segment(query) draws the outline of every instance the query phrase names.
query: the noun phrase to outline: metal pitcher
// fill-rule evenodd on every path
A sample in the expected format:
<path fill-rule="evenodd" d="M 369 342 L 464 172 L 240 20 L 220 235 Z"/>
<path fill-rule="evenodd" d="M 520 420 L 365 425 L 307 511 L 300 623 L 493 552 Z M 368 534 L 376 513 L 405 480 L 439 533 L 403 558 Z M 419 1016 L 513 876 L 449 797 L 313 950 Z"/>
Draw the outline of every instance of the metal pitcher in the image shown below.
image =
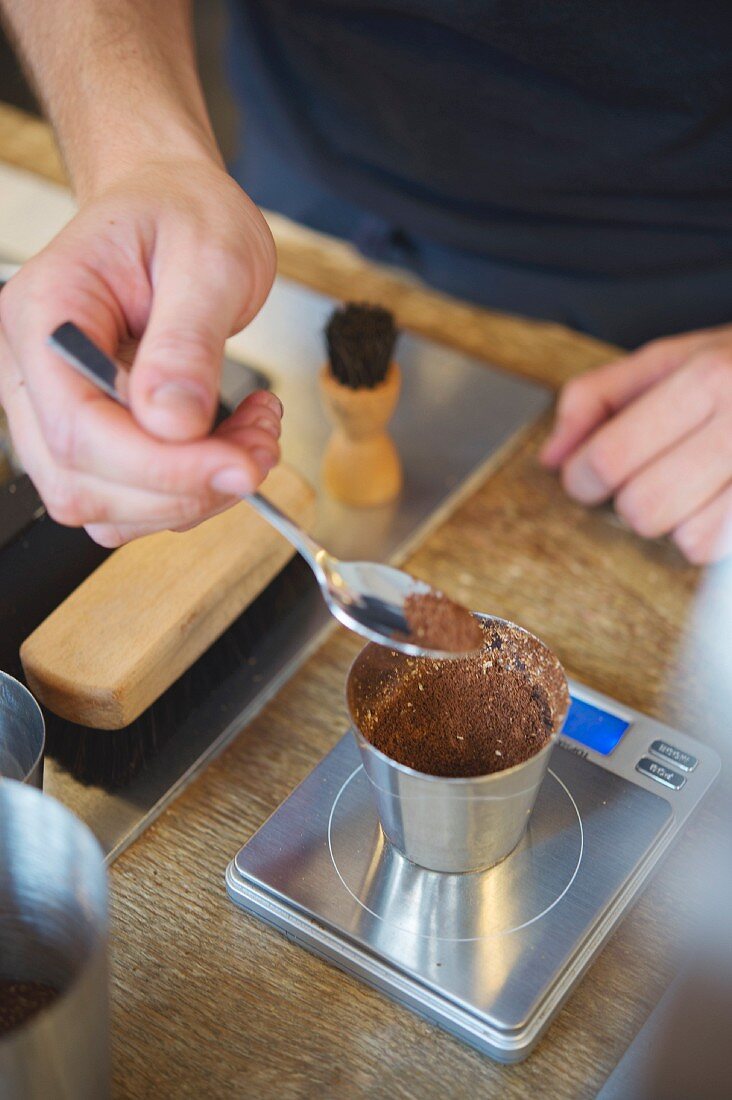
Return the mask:
<path fill-rule="evenodd" d="M 498 772 L 470 778 L 452 778 L 425 774 L 395 761 L 373 746 L 359 729 L 359 719 L 365 712 L 377 686 L 398 678 L 405 658 L 370 642 L 353 662 L 347 681 L 347 699 L 355 736 L 383 832 L 394 847 L 412 862 L 430 870 L 456 873 L 488 869 L 511 853 L 523 835 L 545 774 L 553 744 L 563 725 L 570 704 L 566 678 L 557 657 L 532 634 L 507 621 L 480 615 L 481 620 L 509 630 L 512 643 L 520 660 L 523 645 L 541 653 L 542 675 L 552 704 L 553 728 L 546 746 L 526 761 Z"/>
<path fill-rule="evenodd" d="M 45 742 L 45 724 L 41 710 L 35 699 L 23 684 L 5 672 L 0 672 L 0 777 L 15 779 L 41 788 L 43 779 L 43 765 Z"/>
<path fill-rule="evenodd" d="M 0 1033 L 0 1096 L 5 1100 L 102 1100 L 109 1095 L 109 1046 L 107 948 L 107 880 L 102 851 L 90 830 L 57 801 L 24 783 L 5 779 L 0 781 L 0 982 L 38 982 L 59 992 L 47 1006 L 15 1028 Z"/>

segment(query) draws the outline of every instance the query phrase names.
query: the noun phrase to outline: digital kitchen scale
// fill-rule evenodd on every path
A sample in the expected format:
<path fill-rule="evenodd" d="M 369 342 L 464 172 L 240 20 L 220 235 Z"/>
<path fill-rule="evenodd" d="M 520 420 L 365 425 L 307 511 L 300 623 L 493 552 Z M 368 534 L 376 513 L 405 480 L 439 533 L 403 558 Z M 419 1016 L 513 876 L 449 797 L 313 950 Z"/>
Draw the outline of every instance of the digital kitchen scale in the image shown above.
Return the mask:
<path fill-rule="evenodd" d="M 419 869 L 390 847 L 381 832 L 353 736 L 347 734 L 237 854 L 227 870 L 227 887 L 233 902 L 275 926 L 292 939 L 385 992 L 497 1060 L 508 1062 L 524 1059 L 597 954 L 682 825 L 718 775 L 721 761 L 713 749 L 583 686 L 572 683 L 572 705 L 563 734 L 553 753 L 527 832 L 517 849 L 500 865 L 479 874 L 445 874 Z"/>

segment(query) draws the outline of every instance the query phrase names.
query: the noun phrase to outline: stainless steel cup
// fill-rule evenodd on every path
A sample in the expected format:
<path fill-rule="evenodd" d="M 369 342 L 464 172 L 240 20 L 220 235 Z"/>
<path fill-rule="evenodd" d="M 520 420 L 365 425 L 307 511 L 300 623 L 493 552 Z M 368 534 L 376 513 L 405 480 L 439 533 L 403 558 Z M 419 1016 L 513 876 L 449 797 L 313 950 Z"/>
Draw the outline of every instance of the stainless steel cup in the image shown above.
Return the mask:
<path fill-rule="evenodd" d="M 43 764 L 45 741 L 45 724 L 39 705 L 25 686 L 5 672 L 0 672 L 0 776 L 25 782 L 41 788 L 43 780 Z"/>
<path fill-rule="evenodd" d="M 36 1015 L 14 1029 L 0 1033 L 0 1098 L 11 1100 L 102 1100 L 109 1095 L 107 934 L 107 886 L 103 854 L 93 834 L 61 804 L 26 784 L 3 779 L 0 783 L 0 982 L 40 982 L 59 991 L 59 995 Z"/>
<path fill-rule="evenodd" d="M 569 704 L 567 681 L 558 659 L 536 638 L 511 622 L 480 615 L 481 621 L 489 627 L 495 625 L 505 639 L 502 659 L 522 662 L 546 689 L 552 708 L 553 730 L 547 745 L 525 762 L 496 773 L 468 778 L 447 778 L 418 772 L 389 758 L 366 739 L 358 726 L 366 712 L 383 692 L 395 688 L 406 671 L 410 659 L 371 643 L 360 652 L 350 671 L 347 684 L 347 698 L 355 736 L 383 831 L 393 846 L 413 863 L 435 871 L 459 873 L 486 869 L 501 861 L 516 847 L 525 830 L 546 770 L 552 746 L 564 723 Z M 471 660 L 492 659 L 490 650 Z"/>

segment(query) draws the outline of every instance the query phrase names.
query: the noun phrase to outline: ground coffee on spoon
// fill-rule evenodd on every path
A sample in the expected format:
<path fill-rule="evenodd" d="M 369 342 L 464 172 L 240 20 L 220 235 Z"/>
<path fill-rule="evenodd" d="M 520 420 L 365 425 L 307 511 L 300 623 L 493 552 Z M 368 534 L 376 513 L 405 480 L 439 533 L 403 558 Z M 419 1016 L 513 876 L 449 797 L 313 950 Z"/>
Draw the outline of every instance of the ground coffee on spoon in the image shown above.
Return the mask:
<path fill-rule="evenodd" d="M 411 632 L 409 640 L 423 647 L 451 653 L 468 653 L 482 647 L 483 635 L 479 622 L 468 609 L 450 599 L 441 592 L 431 591 L 424 593 L 412 593 L 405 600 L 404 613 Z"/>

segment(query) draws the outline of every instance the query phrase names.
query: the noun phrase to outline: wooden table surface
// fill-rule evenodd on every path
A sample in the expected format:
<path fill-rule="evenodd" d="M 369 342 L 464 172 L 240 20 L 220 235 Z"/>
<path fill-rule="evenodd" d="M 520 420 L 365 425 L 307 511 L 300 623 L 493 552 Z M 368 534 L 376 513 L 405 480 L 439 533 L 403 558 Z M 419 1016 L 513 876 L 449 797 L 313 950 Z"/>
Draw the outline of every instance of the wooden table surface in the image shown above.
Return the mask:
<path fill-rule="evenodd" d="M 689 901 L 682 870 L 716 824 L 715 797 L 709 799 L 529 1059 L 516 1067 L 499 1066 L 383 996 L 312 956 L 230 904 L 222 874 L 230 857 L 340 737 L 346 724 L 343 679 L 359 642 L 340 631 L 300 670 L 267 708 L 112 867 L 114 1080 L 116 1097 L 474 1097 L 593 1097 L 663 991 L 677 964 Z M 555 478 L 540 469 L 534 457 L 546 425 L 540 425 L 503 465 L 406 563 L 411 571 L 444 587 L 466 603 L 516 620 L 545 638 L 575 677 L 651 714 L 703 729 L 705 710 L 674 670 L 677 645 L 699 577 L 667 543 L 645 544 L 615 525 L 605 511 L 588 512 L 566 500 Z M 348 247 L 273 216 L 282 273 L 331 294 L 385 302 L 399 322 L 556 387 L 569 376 L 605 360 L 612 349 L 553 324 L 540 324 L 463 305 L 362 260 Z M 0 108 L 0 158 L 58 181 L 64 177 L 46 126 L 7 108 Z"/>

